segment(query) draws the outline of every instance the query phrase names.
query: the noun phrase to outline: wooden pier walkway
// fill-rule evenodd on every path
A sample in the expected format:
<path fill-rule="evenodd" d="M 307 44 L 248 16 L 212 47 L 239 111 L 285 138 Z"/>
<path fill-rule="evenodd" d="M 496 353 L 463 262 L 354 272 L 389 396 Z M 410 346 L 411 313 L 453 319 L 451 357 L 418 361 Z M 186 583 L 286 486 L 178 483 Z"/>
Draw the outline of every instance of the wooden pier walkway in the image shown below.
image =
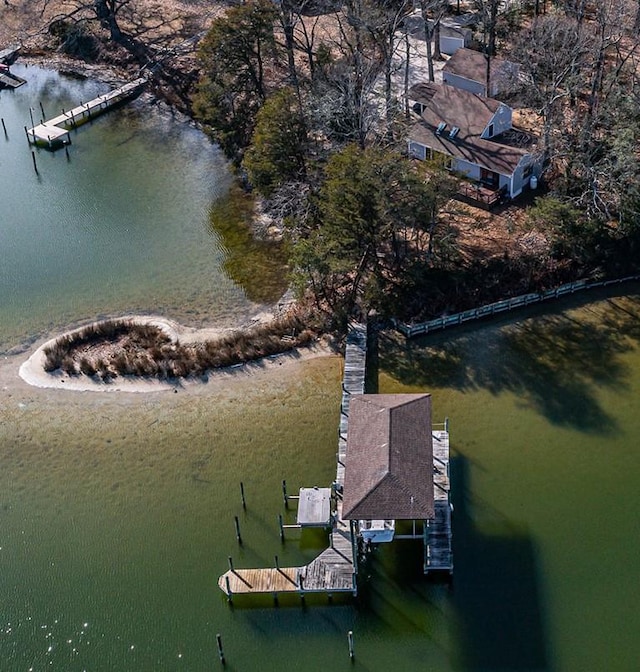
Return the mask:
<path fill-rule="evenodd" d="M 357 594 L 357 542 L 353 524 L 342 519 L 342 505 L 341 492 L 344 482 L 344 471 L 349 404 L 351 394 L 363 394 L 366 370 L 367 328 L 363 325 L 351 325 L 347 339 L 342 387 L 343 391 L 341 408 L 339 446 L 337 458 L 335 510 L 330 535 L 330 546 L 309 564 L 301 567 L 279 567 L 255 569 L 239 569 L 231 568 L 219 578 L 218 585 L 231 601 L 234 594 L 267 594 L 296 593 L 302 596 L 306 593 L 348 593 Z"/>
<path fill-rule="evenodd" d="M 64 111 L 59 115 L 27 130 L 27 135 L 31 143 L 52 149 L 70 143 L 69 131 L 89 121 L 122 102 L 133 97 L 139 93 L 148 81 L 145 77 L 137 79 L 94 99 L 86 103 L 82 103 L 70 111 Z"/>
<path fill-rule="evenodd" d="M 435 518 L 424 528 L 425 542 L 424 574 L 434 571 L 444 571 L 453 572 L 452 536 L 451 521 L 452 508 L 450 498 L 449 459 L 449 442 L 448 421 L 443 430 L 432 430 L 433 444 L 434 472 L 434 498 Z"/>
<path fill-rule="evenodd" d="M 367 330 L 366 326 L 358 324 L 351 326 L 347 337 L 343 376 L 338 449 L 336 482 L 341 488 L 344 484 L 344 478 L 346 459 L 348 423 L 350 398 L 353 394 L 364 394 L 366 370 L 367 340 Z"/>

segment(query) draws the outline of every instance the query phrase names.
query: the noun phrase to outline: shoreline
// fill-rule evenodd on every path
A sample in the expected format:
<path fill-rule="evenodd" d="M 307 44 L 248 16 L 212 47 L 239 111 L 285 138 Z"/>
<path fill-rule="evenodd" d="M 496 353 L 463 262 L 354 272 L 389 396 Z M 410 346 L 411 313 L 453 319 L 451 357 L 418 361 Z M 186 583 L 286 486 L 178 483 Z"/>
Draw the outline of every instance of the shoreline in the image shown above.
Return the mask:
<path fill-rule="evenodd" d="M 24 382 L 33 387 L 48 389 L 60 389 L 78 392 L 133 392 L 138 393 L 178 391 L 187 387 L 206 386 L 211 380 L 222 379 L 232 379 L 240 375 L 250 376 L 259 371 L 309 359 L 337 354 L 328 343 L 318 342 L 310 346 L 298 348 L 273 355 L 219 369 L 210 369 L 200 376 L 169 379 L 161 379 L 142 377 L 126 377 L 121 375 L 109 382 L 82 374 L 71 376 L 60 371 L 49 373 L 44 370 L 44 350 L 62 337 L 80 331 L 86 327 L 79 327 L 61 333 L 41 343 L 19 367 L 18 376 Z M 238 330 L 231 328 L 204 327 L 200 329 L 183 325 L 175 321 L 160 316 L 148 315 L 130 315 L 120 318 L 135 324 L 157 326 L 173 340 L 185 343 L 198 343 Z"/>

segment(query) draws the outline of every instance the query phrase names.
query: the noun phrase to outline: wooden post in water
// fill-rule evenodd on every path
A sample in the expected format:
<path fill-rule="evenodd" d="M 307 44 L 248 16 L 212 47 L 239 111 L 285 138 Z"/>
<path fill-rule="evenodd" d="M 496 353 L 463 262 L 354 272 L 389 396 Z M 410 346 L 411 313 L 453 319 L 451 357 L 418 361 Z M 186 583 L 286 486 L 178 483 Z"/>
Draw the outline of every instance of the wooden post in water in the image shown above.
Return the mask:
<path fill-rule="evenodd" d="M 275 555 L 274 559 L 275 561 L 275 568 L 279 571 L 280 569 L 279 564 L 279 560 L 278 555 Z"/>
<path fill-rule="evenodd" d="M 216 634 L 216 640 L 219 659 L 223 666 L 226 664 L 225 658 L 222 643 L 221 636 L 220 634 Z"/>
<path fill-rule="evenodd" d="M 31 152 L 33 163 L 34 169 L 36 174 L 40 174 L 39 173 L 37 166 L 35 153 L 33 151 Z"/>
<path fill-rule="evenodd" d="M 240 484 L 241 500 L 243 509 L 247 510 L 246 509 L 246 502 L 243 482 L 241 480 Z"/>
<path fill-rule="evenodd" d="M 281 514 L 278 515 L 280 534 L 280 539 L 283 544 L 285 540 L 284 531 L 283 518 Z"/>
<path fill-rule="evenodd" d="M 232 603 L 232 593 L 230 585 L 230 583 L 228 575 L 226 576 L 225 577 L 225 581 L 227 593 L 227 598 L 229 603 Z"/>
<path fill-rule="evenodd" d="M 239 545 L 242 545 L 242 537 L 241 537 L 239 521 L 238 516 L 234 516 L 234 520 L 236 536 L 237 541 Z"/>
<path fill-rule="evenodd" d="M 352 661 L 354 660 L 354 648 L 353 631 L 349 630 L 351 631 L 348 631 L 348 638 L 349 656 Z"/>
<path fill-rule="evenodd" d="M 7 136 L 7 132 L 5 124 L 4 118 L 2 118 L 1 121 L 3 129 L 5 136 Z"/>
<path fill-rule="evenodd" d="M 288 509 L 288 498 L 286 486 L 286 480 L 282 479 L 282 488 L 284 504 L 285 508 Z"/>
<path fill-rule="evenodd" d="M 33 128 L 35 125 L 33 115 L 33 110 L 30 106 L 29 108 L 29 112 L 32 125 Z"/>
<path fill-rule="evenodd" d="M 230 556 L 228 556 L 228 561 L 229 569 L 232 573 L 233 572 L 235 571 L 233 565 L 232 557 Z"/>

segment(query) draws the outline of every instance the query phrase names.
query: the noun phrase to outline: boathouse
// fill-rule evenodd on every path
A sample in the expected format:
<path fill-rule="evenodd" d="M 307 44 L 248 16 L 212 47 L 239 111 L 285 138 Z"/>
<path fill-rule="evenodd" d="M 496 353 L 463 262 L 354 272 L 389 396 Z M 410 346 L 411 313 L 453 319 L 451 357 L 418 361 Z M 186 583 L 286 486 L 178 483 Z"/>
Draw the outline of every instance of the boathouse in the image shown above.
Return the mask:
<path fill-rule="evenodd" d="M 395 535 L 395 522 L 405 519 L 413 524 L 434 518 L 433 460 L 431 413 L 431 398 L 429 394 L 367 394 L 352 399 L 347 440 L 347 457 L 343 501 L 343 518 L 358 521 L 359 531 L 364 540 L 378 543 L 392 541 Z"/>
<path fill-rule="evenodd" d="M 379 394 L 357 396 L 352 399 L 348 429 L 342 518 L 356 522 L 359 536 L 367 543 L 384 543 L 399 539 L 422 539 L 424 547 L 424 572 L 437 571 L 452 572 L 450 492 L 448 466 L 448 426 L 441 431 L 433 431 L 431 412 L 431 396 L 427 394 Z"/>

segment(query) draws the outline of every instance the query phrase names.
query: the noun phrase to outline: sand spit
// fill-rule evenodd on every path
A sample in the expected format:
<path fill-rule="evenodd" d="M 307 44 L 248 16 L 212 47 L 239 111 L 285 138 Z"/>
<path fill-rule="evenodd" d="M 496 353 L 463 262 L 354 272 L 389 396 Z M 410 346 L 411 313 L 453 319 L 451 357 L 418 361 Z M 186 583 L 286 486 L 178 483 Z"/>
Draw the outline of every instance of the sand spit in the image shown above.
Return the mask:
<path fill-rule="evenodd" d="M 59 335 L 41 344 L 19 368 L 19 377 L 33 387 L 78 391 L 105 392 L 143 392 L 177 391 L 188 386 L 205 386 L 211 380 L 254 375 L 256 371 L 316 357 L 335 354 L 334 350 L 327 344 L 317 343 L 309 347 L 300 348 L 250 362 L 221 369 L 214 369 L 201 376 L 163 380 L 149 377 L 119 376 L 106 383 L 97 376 L 91 377 L 84 375 L 71 376 L 60 371 L 49 373 L 44 370 L 45 356 L 44 352 L 47 347 L 54 344 L 61 336 L 81 331 L 87 325 Z M 210 340 L 236 330 L 212 328 L 196 329 L 159 316 L 146 316 L 130 315 L 118 319 L 136 324 L 157 326 L 174 341 L 178 340 L 182 343 L 195 343 Z"/>

